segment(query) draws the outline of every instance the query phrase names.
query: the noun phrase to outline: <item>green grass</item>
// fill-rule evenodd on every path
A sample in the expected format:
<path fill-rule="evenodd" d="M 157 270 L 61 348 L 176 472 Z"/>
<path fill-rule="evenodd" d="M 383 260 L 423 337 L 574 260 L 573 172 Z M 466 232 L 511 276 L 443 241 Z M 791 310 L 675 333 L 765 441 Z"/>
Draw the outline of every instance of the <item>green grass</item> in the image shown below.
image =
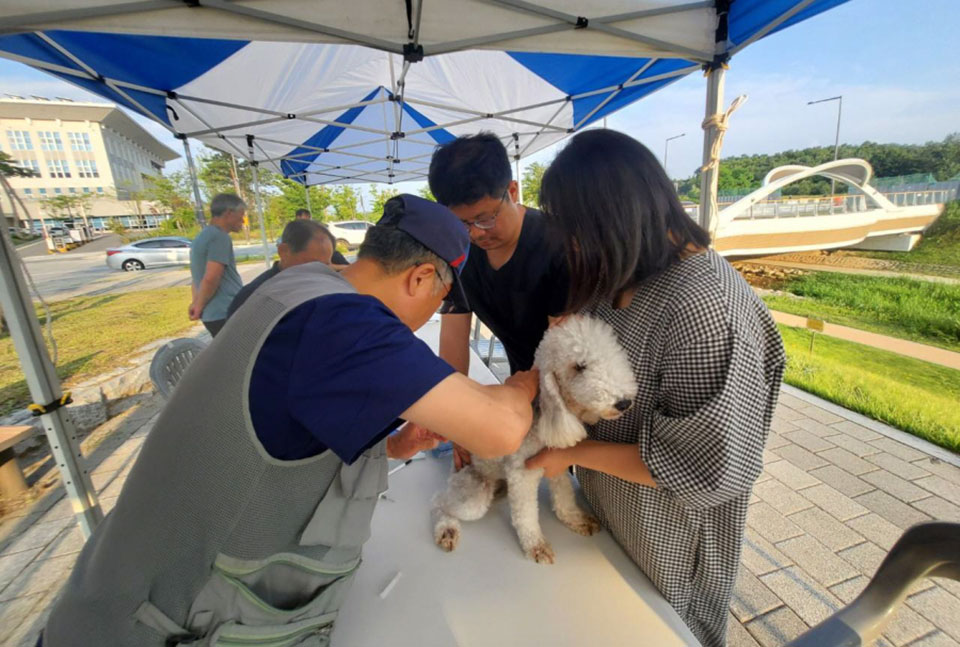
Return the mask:
<path fill-rule="evenodd" d="M 889 252 L 869 251 L 857 252 L 857 255 L 873 258 L 911 263 L 934 265 L 956 268 L 960 271 L 960 199 L 947 204 L 943 213 L 924 235 L 920 243 L 911 252 Z"/>
<path fill-rule="evenodd" d="M 771 309 L 798 315 L 818 318 L 834 323 L 928 344 L 955 351 L 960 351 L 960 285 L 901 278 L 891 278 L 819 272 L 793 277 L 784 283 L 781 289 L 804 298 L 774 295 L 765 296 L 764 300 Z"/>
<path fill-rule="evenodd" d="M 780 325 L 780 329 L 788 355 L 785 382 L 846 408 L 883 422 L 956 452 L 960 451 L 960 371 L 822 335 L 816 335 L 813 353 L 809 351 L 811 332 Z"/>
<path fill-rule="evenodd" d="M 158 339 L 177 335 L 195 325 L 186 317 L 191 293 L 188 287 L 176 287 L 121 294 L 77 298 L 51 303 L 50 308 L 53 319 L 53 330 L 58 346 L 59 357 L 57 370 L 61 379 L 68 383 L 75 383 L 117 367 L 142 346 Z M 22 371 L 10 337 L 5 334 L 0 337 L 0 416 L 29 403 L 29 395 Z M 43 323 L 42 311 L 37 313 Z"/>

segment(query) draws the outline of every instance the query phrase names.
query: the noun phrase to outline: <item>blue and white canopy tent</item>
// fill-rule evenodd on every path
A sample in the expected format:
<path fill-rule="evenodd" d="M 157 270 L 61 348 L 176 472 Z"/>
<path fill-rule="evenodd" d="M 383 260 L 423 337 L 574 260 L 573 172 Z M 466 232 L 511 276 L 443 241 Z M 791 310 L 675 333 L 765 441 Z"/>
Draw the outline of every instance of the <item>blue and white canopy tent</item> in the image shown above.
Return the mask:
<path fill-rule="evenodd" d="M 354 0 L 7 0 L 0 5 L 0 55 L 49 72 L 157 121 L 185 141 L 190 138 L 258 163 L 304 184 L 424 180 L 435 144 L 484 129 L 500 135 L 517 161 L 692 72 L 707 71 L 701 223 L 710 228 L 715 219 L 720 134 L 726 126 L 722 111 L 724 74 L 730 57 L 753 42 L 838 5 L 846 0 Z M 11 248 L 4 242 L 0 300 L 5 314 L 20 313 L 11 326 L 36 401 L 53 402 L 62 393 L 43 346 Z M 78 463 L 69 422 L 59 409 L 44 417 L 70 492 L 85 533 L 101 516 L 88 479 Z"/>

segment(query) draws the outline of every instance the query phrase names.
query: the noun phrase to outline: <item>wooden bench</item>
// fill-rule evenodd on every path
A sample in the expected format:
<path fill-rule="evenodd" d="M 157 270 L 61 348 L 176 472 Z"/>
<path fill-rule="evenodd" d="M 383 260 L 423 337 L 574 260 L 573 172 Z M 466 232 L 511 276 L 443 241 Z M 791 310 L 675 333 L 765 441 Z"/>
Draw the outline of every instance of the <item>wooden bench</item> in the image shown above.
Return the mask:
<path fill-rule="evenodd" d="M 7 496 L 14 496 L 27 490 L 27 485 L 22 472 L 17 462 L 13 447 L 18 443 L 30 437 L 33 433 L 33 426 L 1 426 L 0 431 L 0 495 Z"/>

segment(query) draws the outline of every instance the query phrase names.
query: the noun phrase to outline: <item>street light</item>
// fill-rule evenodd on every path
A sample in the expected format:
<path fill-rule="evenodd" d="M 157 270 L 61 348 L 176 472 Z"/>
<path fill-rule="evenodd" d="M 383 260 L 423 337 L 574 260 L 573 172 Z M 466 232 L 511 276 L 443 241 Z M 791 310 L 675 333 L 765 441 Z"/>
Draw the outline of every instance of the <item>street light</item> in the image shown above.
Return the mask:
<path fill-rule="evenodd" d="M 834 160 L 835 162 L 838 158 L 839 136 L 841 115 L 842 111 L 842 95 L 814 101 L 809 101 L 806 105 L 810 105 L 837 100 L 838 102 L 838 108 L 837 123 L 835 139 L 835 155 Z M 831 178 L 831 199 L 835 194 L 835 180 Z M 832 199 L 831 201 L 831 211 L 832 209 Z"/>
<path fill-rule="evenodd" d="M 671 140 L 677 139 L 685 136 L 685 132 L 681 134 L 665 139 L 665 146 L 664 159 L 663 164 L 665 172 L 667 172 L 668 145 Z"/>

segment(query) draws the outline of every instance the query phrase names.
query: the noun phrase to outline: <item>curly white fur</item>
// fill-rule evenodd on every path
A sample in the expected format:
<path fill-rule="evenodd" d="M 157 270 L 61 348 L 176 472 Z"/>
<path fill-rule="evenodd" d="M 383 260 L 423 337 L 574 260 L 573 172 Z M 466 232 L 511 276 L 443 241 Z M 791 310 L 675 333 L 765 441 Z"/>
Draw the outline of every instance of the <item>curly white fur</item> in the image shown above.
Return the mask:
<path fill-rule="evenodd" d="M 536 352 L 535 363 L 540 371 L 539 410 L 529 433 L 517 453 L 497 459 L 474 459 L 473 464 L 451 475 L 446 489 L 434 498 L 434 507 L 438 517 L 434 531 L 436 543 L 447 552 L 455 549 L 461 532 L 460 522 L 479 519 L 486 514 L 492 502 L 498 481 L 506 480 L 512 521 L 525 555 L 540 563 L 554 563 L 554 552 L 541 531 L 538 513 L 538 488 L 544 470 L 526 470 L 524 461 L 546 447 L 559 448 L 572 446 L 587 437 L 583 422 L 593 424 L 599 420 L 619 417 L 631 405 L 637 389 L 630 364 L 611 326 L 590 317 L 572 316 L 546 332 Z M 569 475 L 564 474 L 548 480 L 555 514 L 562 523 L 578 534 L 591 535 L 599 529 L 598 521 L 578 507 Z"/>

